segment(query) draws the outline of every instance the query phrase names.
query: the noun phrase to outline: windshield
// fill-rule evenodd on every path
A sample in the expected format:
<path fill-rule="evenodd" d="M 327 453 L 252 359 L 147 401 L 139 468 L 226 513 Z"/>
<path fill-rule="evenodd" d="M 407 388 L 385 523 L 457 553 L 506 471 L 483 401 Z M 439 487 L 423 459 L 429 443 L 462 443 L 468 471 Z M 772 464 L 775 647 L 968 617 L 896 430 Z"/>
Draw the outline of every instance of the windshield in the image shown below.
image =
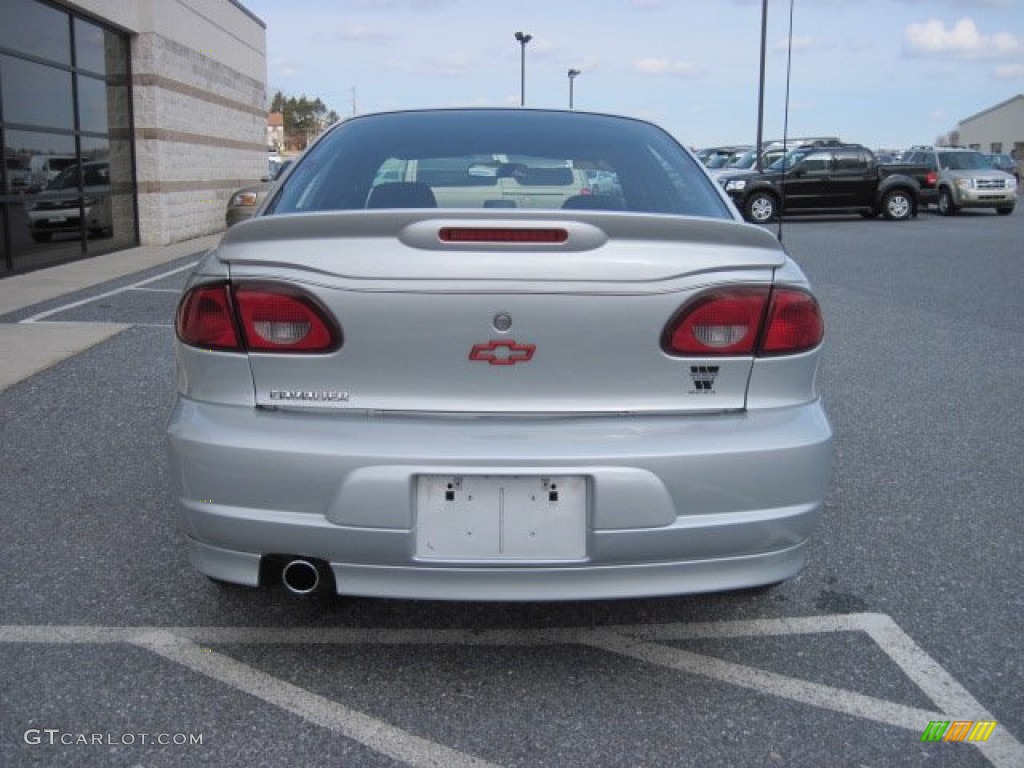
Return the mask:
<path fill-rule="evenodd" d="M 940 152 L 938 155 L 940 167 L 949 170 L 990 170 L 992 167 L 991 163 L 979 152 Z"/>
<path fill-rule="evenodd" d="M 72 165 L 65 168 L 47 184 L 47 189 L 63 189 L 78 187 L 78 172 L 79 170 L 77 165 Z"/>
<path fill-rule="evenodd" d="M 732 157 L 726 166 L 727 168 L 746 169 L 753 167 L 756 161 L 757 154 L 756 150 L 752 149 Z"/>
<path fill-rule="evenodd" d="M 791 168 L 805 158 L 812 151 L 808 149 L 796 149 L 781 157 L 774 162 L 769 166 L 769 170 L 778 171 Z"/>

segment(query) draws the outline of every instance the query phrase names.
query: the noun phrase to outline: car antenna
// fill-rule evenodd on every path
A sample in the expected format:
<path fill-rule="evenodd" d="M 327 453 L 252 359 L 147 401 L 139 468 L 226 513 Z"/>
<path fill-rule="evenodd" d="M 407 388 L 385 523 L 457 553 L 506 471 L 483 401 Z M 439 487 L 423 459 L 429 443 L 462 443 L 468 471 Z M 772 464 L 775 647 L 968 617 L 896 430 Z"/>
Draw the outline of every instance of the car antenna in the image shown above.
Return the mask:
<path fill-rule="evenodd" d="M 790 94 L 790 84 L 792 52 L 793 21 L 795 0 L 790 0 L 789 19 L 789 29 L 787 43 L 787 57 L 786 78 L 783 133 L 783 152 L 781 186 L 781 202 L 779 208 L 777 235 L 778 242 L 783 243 L 783 222 L 786 192 L 786 162 L 788 155 L 788 125 Z"/>

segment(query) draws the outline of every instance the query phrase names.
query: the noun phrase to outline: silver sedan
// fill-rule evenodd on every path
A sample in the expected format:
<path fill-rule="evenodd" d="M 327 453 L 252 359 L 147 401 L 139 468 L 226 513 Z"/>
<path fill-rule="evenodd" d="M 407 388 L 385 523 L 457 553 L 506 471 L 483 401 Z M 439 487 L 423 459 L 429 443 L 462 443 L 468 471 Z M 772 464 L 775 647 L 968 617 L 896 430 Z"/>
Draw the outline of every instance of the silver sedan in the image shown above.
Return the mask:
<path fill-rule="evenodd" d="M 784 581 L 802 569 L 828 484 L 832 435 L 815 383 L 824 330 L 821 310 L 802 272 L 768 231 L 746 223 L 688 150 L 655 125 L 621 117 L 562 111 L 481 109 L 401 112 L 354 117 L 332 128 L 300 159 L 257 216 L 232 228 L 194 270 L 176 317 L 177 395 L 168 428 L 173 495 L 192 564 L 213 580 L 256 586 L 280 581 L 292 592 L 458 600 L 557 600 L 667 595 L 747 588 Z M 616 194 L 588 194 L 574 181 L 589 169 L 615 173 Z"/>

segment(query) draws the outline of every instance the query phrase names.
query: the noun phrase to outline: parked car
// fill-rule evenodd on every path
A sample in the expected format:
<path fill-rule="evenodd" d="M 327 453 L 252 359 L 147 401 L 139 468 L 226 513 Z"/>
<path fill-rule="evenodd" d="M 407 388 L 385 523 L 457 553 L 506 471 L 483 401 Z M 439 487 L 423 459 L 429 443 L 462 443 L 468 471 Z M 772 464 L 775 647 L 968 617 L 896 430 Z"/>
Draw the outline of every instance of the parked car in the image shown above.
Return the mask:
<path fill-rule="evenodd" d="M 272 175 L 264 178 L 261 183 L 239 189 L 229 196 L 225 217 L 227 227 L 252 217 L 267 197 L 275 182 L 287 169 L 293 161 L 289 159 L 281 161 Z"/>
<path fill-rule="evenodd" d="M 557 208 L 570 198 L 595 194 L 589 171 L 575 167 L 566 160 L 494 153 L 480 153 L 457 157 L 391 159 L 375 173 L 374 186 L 391 181 L 429 185 L 438 207 L 464 207 Z"/>
<path fill-rule="evenodd" d="M 600 170 L 587 170 L 586 175 L 591 193 L 601 195 L 601 194 L 619 196 L 623 193 L 615 172 Z"/>
<path fill-rule="evenodd" d="M 12 156 L 7 156 L 4 161 L 7 192 L 11 194 L 20 194 L 28 191 L 31 186 L 31 181 L 32 177 L 31 172 L 22 159 Z"/>
<path fill-rule="evenodd" d="M 914 147 L 907 158 L 908 162 L 926 169 L 926 180 L 930 183 L 931 193 L 924 196 L 923 201 L 936 205 L 939 213 L 945 216 L 955 215 L 961 208 L 993 208 L 1001 215 L 1008 215 L 1014 211 L 1017 194 L 1017 182 L 1015 177 L 1003 171 L 995 169 L 984 155 L 978 151 L 960 147 L 920 147 Z"/>
<path fill-rule="evenodd" d="M 871 151 L 861 145 L 847 144 L 816 143 L 790 152 L 760 173 L 755 171 L 720 176 L 716 179 L 730 195 L 747 220 L 759 224 L 767 223 L 784 214 L 845 213 L 858 213 L 866 217 L 882 216 L 890 220 L 906 220 L 917 214 L 920 190 L 919 183 L 911 176 L 909 167 L 879 164 Z"/>
<path fill-rule="evenodd" d="M 992 167 L 1013 175 L 1019 186 L 1020 178 L 1020 174 L 1018 165 L 1016 161 L 1011 155 L 1003 153 L 989 153 L 984 156 L 989 160 Z"/>
<path fill-rule="evenodd" d="M 192 564 L 211 579 L 253 586 L 280 581 L 292 592 L 467 600 L 534 600 L 608 598 L 727 590 L 777 583 L 802 569 L 828 484 L 832 437 L 815 382 L 824 332 L 821 310 L 802 272 L 768 231 L 744 224 L 722 191 L 667 132 L 640 120 L 572 111 L 455 109 L 362 115 L 333 126 L 296 162 L 257 217 L 227 232 L 191 273 L 176 313 L 177 394 L 168 426 L 170 475 Z M 548 195 L 528 206 L 491 205 L 500 179 L 557 180 L 551 169 L 602 168 L 615 172 L 622 195 Z"/>
<path fill-rule="evenodd" d="M 742 175 L 746 172 L 756 169 L 758 154 L 756 148 L 751 148 L 747 150 L 732 156 L 724 166 L 708 169 L 714 178 L 719 179 Z M 782 143 L 765 144 L 761 154 L 761 168 L 767 168 L 786 153 Z"/>
<path fill-rule="evenodd" d="M 81 221 L 84 214 L 87 233 L 95 238 L 112 234 L 112 221 L 109 166 L 107 162 L 94 161 L 81 164 L 81 180 L 78 165 L 68 166 L 51 180 L 44 191 L 28 197 L 24 207 L 28 217 L 31 238 L 38 243 L 50 242 L 54 234 L 63 233 L 78 234 L 81 230 Z"/>
<path fill-rule="evenodd" d="M 29 157 L 29 166 L 30 182 L 26 192 L 38 192 L 46 189 L 59 174 L 68 168 L 76 167 L 80 160 L 74 155 L 49 155 L 37 154 Z"/>
<path fill-rule="evenodd" d="M 729 161 L 732 157 L 745 151 L 748 147 L 729 145 L 731 146 L 710 147 L 699 149 L 694 152 L 697 157 L 707 168 L 717 168 L 721 167 Z"/>

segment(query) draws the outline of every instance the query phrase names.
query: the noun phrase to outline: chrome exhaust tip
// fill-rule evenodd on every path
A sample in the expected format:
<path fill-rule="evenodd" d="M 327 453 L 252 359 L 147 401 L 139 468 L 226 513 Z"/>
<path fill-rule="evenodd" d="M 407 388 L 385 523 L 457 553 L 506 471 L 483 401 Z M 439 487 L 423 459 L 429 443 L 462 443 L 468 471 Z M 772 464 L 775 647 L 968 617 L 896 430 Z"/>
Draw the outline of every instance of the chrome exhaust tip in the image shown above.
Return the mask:
<path fill-rule="evenodd" d="M 322 586 L 323 581 L 320 568 L 315 564 L 305 559 L 293 559 L 284 566 L 281 576 L 282 583 L 287 590 L 293 594 L 300 595 L 309 595 L 318 591 Z"/>

